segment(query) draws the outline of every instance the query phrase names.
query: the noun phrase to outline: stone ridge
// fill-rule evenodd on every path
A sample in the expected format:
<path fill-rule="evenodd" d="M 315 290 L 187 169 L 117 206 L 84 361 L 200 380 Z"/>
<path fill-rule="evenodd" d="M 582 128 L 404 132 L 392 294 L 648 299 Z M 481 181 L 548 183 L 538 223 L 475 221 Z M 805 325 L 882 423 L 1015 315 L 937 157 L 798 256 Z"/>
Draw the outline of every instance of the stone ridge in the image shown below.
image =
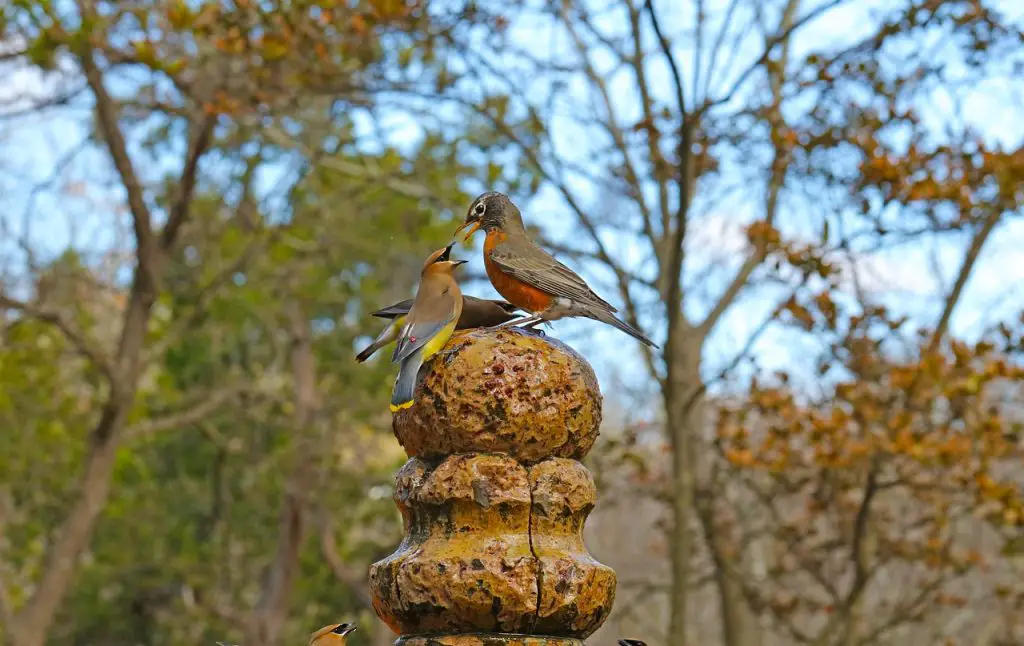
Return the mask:
<path fill-rule="evenodd" d="M 592 449 L 600 428 L 602 396 L 592 369 L 580 355 L 559 341 L 518 329 L 477 330 L 457 333 L 423 370 L 413 406 L 393 415 L 394 432 L 411 458 L 397 475 L 394 499 L 403 517 L 404 539 L 393 554 L 371 566 L 370 584 L 374 610 L 400 637 L 396 646 L 580 646 L 608 617 L 615 597 L 616 573 L 592 558 L 583 541 L 583 527 L 595 504 L 596 487 L 589 471 L 578 461 Z"/>
<path fill-rule="evenodd" d="M 406 537 L 395 553 L 371 567 L 371 584 L 376 612 L 398 632 L 407 634 L 480 632 L 525 633 L 580 639 L 594 633 L 607 617 L 615 597 L 616 573 L 589 556 L 581 536 L 586 517 L 594 507 L 596 492 L 591 474 L 577 461 L 554 457 L 526 468 L 510 456 L 494 454 L 461 454 L 451 456 L 435 467 L 413 457 L 399 473 L 395 498 L 405 520 Z"/>
<path fill-rule="evenodd" d="M 581 459 L 591 450 L 597 437 L 602 415 L 602 398 L 595 374 L 584 358 L 560 341 L 518 329 L 487 330 L 477 329 L 456 333 L 448 344 L 423 370 L 413 406 L 393 415 L 393 431 L 410 457 L 437 458 L 460 452 L 504 452 L 526 463 L 532 463 L 550 457 Z"/>

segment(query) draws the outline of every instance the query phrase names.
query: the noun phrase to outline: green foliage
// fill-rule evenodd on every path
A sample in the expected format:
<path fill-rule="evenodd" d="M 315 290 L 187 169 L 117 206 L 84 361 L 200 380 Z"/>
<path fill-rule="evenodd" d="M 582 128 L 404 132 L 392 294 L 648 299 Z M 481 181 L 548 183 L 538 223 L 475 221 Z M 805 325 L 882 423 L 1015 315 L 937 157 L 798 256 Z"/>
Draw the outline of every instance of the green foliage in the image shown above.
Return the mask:
<path fill-rule="evenodd" d="M 385 357 L 359 365 L 353 355 L 379 328 L 366 312 L 410 296 L 425 255 L 447 242 L 454 227 L 451 213 L 469 202 L 461 184 L 481 171 L 456 154 L 465 132 L 425 128 L 419 141 L 398 148 L 364 127 L 377 116 L 363 88 L 413 69 L 427 76 L 445 74 L 425 11 L 417 5 L 374 0 L 356 3 L 147 0 L 69 4 L 18 1 L 0 8 L 0 40 L 25 43 L 20 63 L 46 72 L 67 73 L 81 86 L 85 58 L 95 60 L 121 117 L 118 122 L 150 208 L 166 214 L 180 193 L 181 156 L 201 116 L 219 116 L 188 219 L 161 270 L 160 291 L 148 322 L 142 368 L 115 459 L 108 499 L 55 619 L 47 628 L 48 643 L 173 646 L 245 640 L 280 540 L 279 519 L 296 471 L 308 470 L 303 540 L 280 643 L 303 643 L 308 632 L 331 621 L 356 620 L 365 628 L 350 641 L 358 646 L 372 640 L 376 619 L 365 603 L 364 590 L 338 578 L 322 554 L 326 540 L 357 578 L 397 543 L 401 521 L 387 493 L 404 456 L 391 435 L 386 403 L 393 370 Z M 0 508 L 0 576 L 15 613 L 25 610 L 62 523 L 76 503 L 96 424 L 110 393 L 101 371 L 52 323 L 21 313 L 0 322 L 0 423 L 14 438 L 0 455 L 0 505 L 10 498 L 13 515 Z M 70 252 L 39 271 L 26 270 L 32 302 L 53 311 L 109 356 L 116 356 L 129 294 L 131 261 L 111 272 Z M 299 307 L 312 333 L 317 407 L 309 423 L 297 422 L 291 310 Z M 109 159 L 108 136 L 90 106 L 82 123 L 103 160 Z M 112 168 L 98 168 L 96 186 L 125 183 Z M 292 462 L 310 445 L 314 450 L 298 470 Z M 229 393 L 207 410 L 202 407 L 223 392 Z"/>

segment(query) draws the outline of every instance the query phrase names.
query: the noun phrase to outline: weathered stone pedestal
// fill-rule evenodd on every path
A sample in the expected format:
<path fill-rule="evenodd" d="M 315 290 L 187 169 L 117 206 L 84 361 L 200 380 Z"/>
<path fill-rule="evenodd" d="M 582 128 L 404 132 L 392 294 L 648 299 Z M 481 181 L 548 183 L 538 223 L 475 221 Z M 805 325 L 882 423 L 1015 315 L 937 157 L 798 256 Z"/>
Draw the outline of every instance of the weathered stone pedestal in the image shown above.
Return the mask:
<path fill-rule="evenodd" d="M 596 500 L 592 476 L 580 462 L 595 443 L 601 418 L 601 395 L 593 371 L 583 358 L 562 343 L 525 331 L 510 329 L 460 332 L 424 370 L 413 406 L 394 415 L 393 430 L 411 458 L 397 475 L 395 500 L 404 518 L 405 537 L 396 552 L 371 567 L 371 587 L 375 611 L 400 637 L 396 644 L 403 646 L 578 646 L 602 624 L 612 608 L 616 583 L 615 572 L 591 558 L 582 540 L 583 525 Z"/>

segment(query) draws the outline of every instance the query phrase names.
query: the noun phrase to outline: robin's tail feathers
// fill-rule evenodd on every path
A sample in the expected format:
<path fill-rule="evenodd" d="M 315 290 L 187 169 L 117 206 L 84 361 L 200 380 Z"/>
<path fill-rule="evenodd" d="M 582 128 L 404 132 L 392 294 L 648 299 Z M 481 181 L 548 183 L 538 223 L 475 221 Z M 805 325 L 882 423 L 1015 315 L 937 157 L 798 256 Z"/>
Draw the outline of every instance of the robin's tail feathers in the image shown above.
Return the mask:
<path fill-rule="evenodd" d="M 650 347 L 657 349 L 659 347 L 649 339 L 641 332 L 632 326 L 618 318 L 610 312 L 593 308 L 587 314 L 597 320 L 610 325 L 628 334 L 639 341 Z"/>
<path fill-rule="evenodd" d="M 401 363 L 399 373 L 394 386 L 390 409 L 393 412 L 412 406 L 419 369 L 422 364 L 422 356 L 420 352 L 416 352 Z"/>

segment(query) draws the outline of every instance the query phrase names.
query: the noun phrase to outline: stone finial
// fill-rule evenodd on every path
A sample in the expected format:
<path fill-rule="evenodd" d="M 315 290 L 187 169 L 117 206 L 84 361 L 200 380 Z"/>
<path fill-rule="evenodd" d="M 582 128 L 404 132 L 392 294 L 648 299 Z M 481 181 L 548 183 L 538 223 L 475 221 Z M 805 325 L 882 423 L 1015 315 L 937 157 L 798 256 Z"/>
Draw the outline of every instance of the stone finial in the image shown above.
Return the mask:
<path fill-rule="evenodd" d="M 583 525 L 595 502 L 596 490 L 588 470 L 579 462 L 595 444 L 601 417 L 601 395 L 593 371 L 583 358 L 562 343 L 519 329 L 459 332 L 423 371 L 413 406 L 394 415 L 394 432 L 411 458 L 397 476 L 395 499 L 404 519 L 405 538 L 394 553 L 371 567 L 371 586 L 376 613 L 402 637 L 397 643 L 408 646 L 574 646 L 598 629 L 610 611 L 615 591 L 615 573 L 589 556 L 582 539 Z"/>
<path fill-rule="evenodd" d="M 559 341 L 516 330 L 476 330 L 454 335 L 445 349 L 422 374 L 414 405 L 395 414 L 393 426 L 395 435 L 411 457 L 434 458 L 462 452 L 504 452 L 528 464 L 551 456 L 580 459 L 588 453 L 596 440 L 601 420 L 601 393 L 592 368 L 578 353 Z"/>

